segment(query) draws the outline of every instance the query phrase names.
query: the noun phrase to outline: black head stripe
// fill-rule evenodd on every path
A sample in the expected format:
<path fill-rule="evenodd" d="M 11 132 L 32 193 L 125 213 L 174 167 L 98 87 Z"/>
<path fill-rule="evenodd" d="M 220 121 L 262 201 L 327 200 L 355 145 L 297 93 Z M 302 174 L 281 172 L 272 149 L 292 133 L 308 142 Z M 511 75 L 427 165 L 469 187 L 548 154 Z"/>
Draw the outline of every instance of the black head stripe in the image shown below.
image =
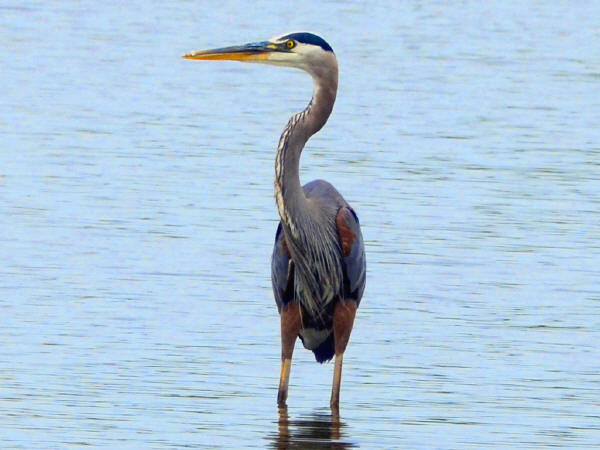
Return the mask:
<path fill-rule="evenodd" d="M 324 50 L 333 52 L 331 47 L 325 40 L 318 36 L 314 34 L 306 32 L 300 32 L 298 33 L 292 33 L 282 37 L 281 39 L 293 39 L 300 43 L 315 45 L 320 47 Z"/>

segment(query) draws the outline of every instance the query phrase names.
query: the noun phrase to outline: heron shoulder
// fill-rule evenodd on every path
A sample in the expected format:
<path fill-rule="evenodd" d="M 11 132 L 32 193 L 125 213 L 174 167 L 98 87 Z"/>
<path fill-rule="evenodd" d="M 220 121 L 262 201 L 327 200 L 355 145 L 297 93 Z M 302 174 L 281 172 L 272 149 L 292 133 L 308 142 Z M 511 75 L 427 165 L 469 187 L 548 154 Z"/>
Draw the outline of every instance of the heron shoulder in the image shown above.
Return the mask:
<path fill-rule="evenodd" d="M 337 201 L 341 200 L 342 204 L 346 204 L 343 198 L 333 185 L 326 181 L 321 179 L 317 179 L 310 182 L 304 185 L 303 188 L 305 194 L 307 198 L 324 199 L 329 199 Z"/>

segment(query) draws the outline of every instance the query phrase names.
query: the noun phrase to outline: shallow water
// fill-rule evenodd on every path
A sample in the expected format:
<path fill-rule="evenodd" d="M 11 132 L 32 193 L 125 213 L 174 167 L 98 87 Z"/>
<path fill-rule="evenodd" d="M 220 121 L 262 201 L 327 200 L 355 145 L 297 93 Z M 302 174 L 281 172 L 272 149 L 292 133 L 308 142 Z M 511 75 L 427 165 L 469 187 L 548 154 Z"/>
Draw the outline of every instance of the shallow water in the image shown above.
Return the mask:
<path fill-rule="evenodd" d="M 600 313 L 600 175 L 598 7 L 569 4 L 464 2 L 450 9 L 445 2 L 396 6 L 343 2 L 264 3 L 250 8 L 226 1 L 203 6 L 195 2 L 106 4 L 9 2 L 0 6 L 1 75 L 0 128 L 3 144 L 0 154 L 0 339 L 0 439 L 3 448 L 62 448 L 88 446 L 119 448 L 245 447 L 290 448 L 371 448 L 592 447 L 600 445 Z M 312 85 L 306 75 L 292 70 L 228 63 L 199 63 L 178 58 L 188 50 L 257 40 L 295 29 L 313 29 L 328 39 L 340 61 L 340 87 L 335 111 L 325 129 L 311 140 L 303 156 L 302 179 L 327 178 L 349 199 L 361 218 L 369 265 L 367 287 L 345 359 L 341 417 L 336 420 L 327 407 L 333 365 L 320 366 L 299 345 L 294 355 L 288 411 L 277 411 L 275 401 L 279 372 L 278 318 L 270 289 L 269 259 L 278 216 L 273 199 L 273 160 L 278 137 L 289 116 L 307 103 Z"/>

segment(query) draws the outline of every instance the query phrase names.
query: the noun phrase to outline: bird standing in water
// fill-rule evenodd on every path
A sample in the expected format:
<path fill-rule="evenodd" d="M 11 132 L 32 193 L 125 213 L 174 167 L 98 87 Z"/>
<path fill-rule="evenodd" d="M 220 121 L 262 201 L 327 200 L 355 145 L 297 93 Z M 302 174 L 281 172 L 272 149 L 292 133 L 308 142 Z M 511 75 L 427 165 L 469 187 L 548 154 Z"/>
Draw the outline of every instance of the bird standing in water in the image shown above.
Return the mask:
<path fill-rule="evenodd" d="M 284 407 L 286 403 L 292 356 L 296 340 L 299 336 L 305 348 L 313 351 L 317 362 L 322 363 L 335 357 L 334 371 L 330 406 L 338 411 L 343 355 L 348 343 L 354 320 L 365 287 L 366 263 L 363 240 L 357 215 L 335 188 L 324 180 L 315 180 L 301 187 L 299 175 L 299 164 L 301 153 L 307 140 L 323 127 L 332 111 L 336 96 L 338 81 L 338 64 L 332 48 L 320 37 L 311 33 L 299 32 L 282 35 L 263 42 L 194 52 L 184 55 L 186 59 L 205 60 L 232 60 L 298 68 L 307 72 L 313 77 L 314 89 L 312 100 L 304 110 L 292 116 L 283 131 L 277 149 L 275 164 L 275 196 L 280 219 L 276 234 L 272 260 L 272 285 L 281 320 L 282 363 L 277 403 Z"/>

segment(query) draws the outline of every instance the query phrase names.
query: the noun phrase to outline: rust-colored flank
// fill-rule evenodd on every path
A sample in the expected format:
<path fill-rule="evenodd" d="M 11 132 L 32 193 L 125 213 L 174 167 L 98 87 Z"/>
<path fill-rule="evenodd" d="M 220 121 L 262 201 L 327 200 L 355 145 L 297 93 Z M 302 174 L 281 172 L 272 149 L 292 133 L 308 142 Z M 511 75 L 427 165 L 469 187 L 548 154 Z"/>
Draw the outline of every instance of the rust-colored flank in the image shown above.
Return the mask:
<path fill-rule="evenodd" d="M 348 257 L 351 253 L 353 244 L 356 236 L 352 231 L 346 222 L 348 214 L 347 208 L 340 208 L 340 209 L 336 217 L 336 224 L 340 241 L 340 243 L 344 256 Z"/>
<path fill-rule="evenodd" d="M 282 235 L 282 240 L 281 242 L 284 253 L 290 258 L 291 256 L 287 243 L 285 236 L 286 235 Z"/>

